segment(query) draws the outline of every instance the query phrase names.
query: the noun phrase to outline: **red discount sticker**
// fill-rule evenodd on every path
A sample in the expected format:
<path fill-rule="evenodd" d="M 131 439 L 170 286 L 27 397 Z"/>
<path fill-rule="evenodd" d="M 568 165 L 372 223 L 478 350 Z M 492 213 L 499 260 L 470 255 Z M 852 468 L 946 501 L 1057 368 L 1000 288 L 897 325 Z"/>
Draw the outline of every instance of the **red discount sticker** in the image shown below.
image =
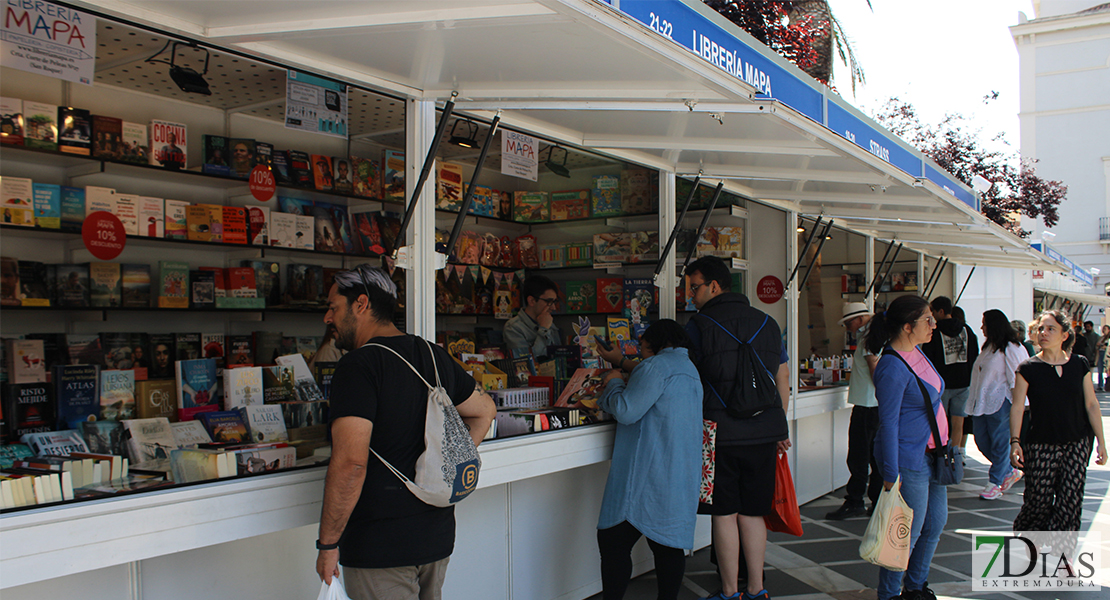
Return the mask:
<path fill-rule="evenodd" d="M 270 168 L 264 165 L 257 165 L 251 172 L 249 180 L 249 188 L 253 196 L 261 202 L 265 202 L 273 198 L 276 190 L 276 186 L 274 177 Z"/>
<path fill-rule="evenodd" d="M 770 275 L 764 277 L 758 282 L 756 292 L 758 297 L 763 303 L 772 304 L 781 299 L 784 293 L 784 287 L 783 283 L 779 278 Z"/>
<path fill-rule="evenodd" d="M 118 217 L 106 211 L 96 211 L 89 215 L 84 221 L 82 228 L 82 239 L 87 250 L 98 259 L 106 261 L 114 259 L 119 256 L 126 244 L 126 234 L 122 223 Z"/>

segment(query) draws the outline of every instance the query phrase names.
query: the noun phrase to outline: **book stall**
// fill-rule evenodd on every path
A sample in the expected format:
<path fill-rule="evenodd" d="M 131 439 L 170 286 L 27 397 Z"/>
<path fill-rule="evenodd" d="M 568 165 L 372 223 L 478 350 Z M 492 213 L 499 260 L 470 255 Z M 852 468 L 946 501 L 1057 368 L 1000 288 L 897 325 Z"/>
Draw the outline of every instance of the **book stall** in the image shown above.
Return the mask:
<path fill-rule="evenodd" d="M 318 590 L 314 546 L 328 456 L 328 386 L 338 359 L 322 321 L 335 273 L 365 263 L 384 268 L 399 288 L 398 327 L 441 344 L 494 397 L 499 413 L 480 450 L 483 463 L 477 491 L 456 509 L 457 541 L 444 592 L 450 598 L 585 598 L 601 590 L 594 531 L 613 441 L 613 419 L 597 407 L 598 382 L 609 365 L 596 353 L 599 339 L 637 357 L 639 334 L 659 318 L 687 321 L 695 311 L 682 269 L 687 261 L 713 254 L 731 263 L 734 287 L 779 323 L 799 376 L 791 396 L 791 459 L 802 503 L 844 484 L 850 343 L 835 326 L 843 301 L 888 302 L 899 294 L 952 290 L 949 262 L 1050 269 L 1057 267 L 977 214 L 972 193 L 837 97 L 694 0 L 647 2 L 529 1 L 508 5 L 480 0 L 399 10 L 393 3 L 338 3 L 266 12 L 253 3 L 147 3 L 95 0 L 69 3 L 22 3 L 5 40 L 36 36 L 35 21 L 49 19 L 77 45 L 65 70 L 5 62 L 0 77 L 0 183 L 4 215 L 0 228 L 4 446 L 0 446 L 0 586 L 5 597 L 177 598 L 204 596 L 309 597 Z M 543 355 L 512 352 L 502 328 L 523 307 L 522 282 L 539 273 L 558 285 L 557 342 Z M 709 522 L 701 519 L 695 543 L 709 544 Z M 650 555 L 637 549 L 635 571 L 650 569 Z"/>

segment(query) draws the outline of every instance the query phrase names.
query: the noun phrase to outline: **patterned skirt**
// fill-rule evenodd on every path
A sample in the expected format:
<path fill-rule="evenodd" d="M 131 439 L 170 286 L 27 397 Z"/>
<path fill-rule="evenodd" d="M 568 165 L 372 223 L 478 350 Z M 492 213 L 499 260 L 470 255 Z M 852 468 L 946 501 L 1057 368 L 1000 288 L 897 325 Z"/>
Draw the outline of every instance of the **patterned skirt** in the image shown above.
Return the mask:
<path fill-rule="evenodd" d="M 1092 438 L 1088 438 L 1064 444 L 1024 444 L 1025 486 L 1023 506 L 1014 522 L 1014 531 L 1078 531 L 1080 527 L 1087 466 L 1092 450 Z"/>

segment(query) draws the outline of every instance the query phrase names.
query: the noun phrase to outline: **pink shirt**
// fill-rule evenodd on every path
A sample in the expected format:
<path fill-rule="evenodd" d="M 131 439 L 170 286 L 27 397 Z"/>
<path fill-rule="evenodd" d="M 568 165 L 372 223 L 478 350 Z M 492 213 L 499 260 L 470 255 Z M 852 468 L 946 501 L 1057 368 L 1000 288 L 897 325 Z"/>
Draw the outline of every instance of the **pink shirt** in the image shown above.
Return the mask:
<path fill-rule="evenodd" d="M 939 393 L 942 387 L 941 378 L 919 348 L 915 347 L 913 351 L 909 352 L 895 351 L 905 359 L 917 376 Z M 948 421 L 943 403 L 938 406 L 937 415 L 937 424 L 942 441 L 947 444 L 949 437 Z M 932 449 L 936 447 L 935 441 L 930 433 L 927 449 Z"/>

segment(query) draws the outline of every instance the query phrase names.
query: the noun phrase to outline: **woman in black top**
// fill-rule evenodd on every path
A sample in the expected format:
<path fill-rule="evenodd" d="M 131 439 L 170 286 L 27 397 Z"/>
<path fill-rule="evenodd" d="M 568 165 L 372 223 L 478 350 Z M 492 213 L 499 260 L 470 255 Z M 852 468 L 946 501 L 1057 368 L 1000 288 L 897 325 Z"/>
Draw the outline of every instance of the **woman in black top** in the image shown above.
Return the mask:
<path fill-rule="evenodd" d="M 1041 314 L 1037 334 L 1041 351 L 1018 366 L 1011 410 L 1011 460 L 1014 466 L 1025 469 L 1026 483 L 1023 505 L 1014 523 L 1014 531 L 1079 531 L 1087 465 L 1092 451 L 1092 435 L 1098 442 L 1096 463 L 1103 466 L 1108 460 L 1099 404 L 1096 399 L 1088 362 L 1081 354 L 1069 352 L 1074 336 L 1069 320 L 1062 312 L 1053 310 Z M 1018 437 L 1022 426 L 1023 407 L 1020 398 L 1029 398 L 1029 428 L 1025 438 Z"/>

